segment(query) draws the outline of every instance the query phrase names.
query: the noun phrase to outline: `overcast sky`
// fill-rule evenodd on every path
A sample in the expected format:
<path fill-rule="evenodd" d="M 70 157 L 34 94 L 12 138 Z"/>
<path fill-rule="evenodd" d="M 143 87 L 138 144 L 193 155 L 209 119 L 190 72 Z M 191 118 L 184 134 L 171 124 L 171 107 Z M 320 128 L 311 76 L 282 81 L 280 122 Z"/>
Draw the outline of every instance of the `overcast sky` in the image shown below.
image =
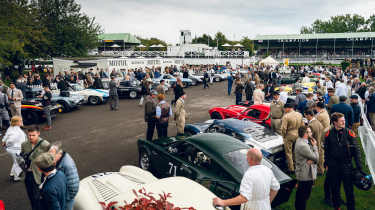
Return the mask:
<path fill-rule="evenodd" d="M 105 33 L 129 33 L 149 38 L 156 37 L 173 44 L 178 42 L 178 35 L 179 30 L 184 29 L 191 30 L 193 36 L 207 33 L 213 36 L 217 31 L 222 31 L 230 40 L 238 40 L 245 36 L 253 38 L 258 34 L 288 34 L 299 33 L 301 27 L 305 25 L 310 25 L 316 19 L 325 19 L 335 15 L 351 13 L 350 14 L 356 13 L 366 17 L 374 13 L 375 1 L 371 0 L 259 0 L 146 0 L 75 0 L 82 5 L 82 11 L 92 17 L 96 17 L 97 22 L 103 26 Z"/>

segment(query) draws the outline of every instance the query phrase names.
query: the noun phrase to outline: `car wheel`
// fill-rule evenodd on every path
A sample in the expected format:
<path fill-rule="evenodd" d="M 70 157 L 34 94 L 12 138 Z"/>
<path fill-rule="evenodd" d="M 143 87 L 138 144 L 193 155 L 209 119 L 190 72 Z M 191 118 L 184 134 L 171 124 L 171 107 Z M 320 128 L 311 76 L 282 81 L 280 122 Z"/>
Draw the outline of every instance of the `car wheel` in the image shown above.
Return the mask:
<path fill-rule="evenodd" d="M 35 124 L 40 122 L 39 116 L 36 112 L 30 111 L 26 111 L 28 112 L 22 113 L 22 116 L 24 125 L 30 125 Z"/>
<path fill-rule="evenodd" d="M 129 92 L 129 96 L 131 99 L 135 99 L 137 96 L 137 92 L 135 91 L 131 91 Z"/>
<path fill-rule="evenodd" d="M 96 105 L 100 103 L 100 98 L 96 96 L 90 96 L 88 99 L 89 104 L 94 105 Z"/>
<path fill-rule="evenodd" d="M 216 82 L 220 82 L 221 81 L 220 77 L 216 77 L 215 80 Z"/>
<path fill-rule="evenodd" d="M 141 169 L 142 167 L 142 169 L 150 171 L 151 169 L 151 157 L 149 152 L 145 149 L 141 149 L 140 153 L 139 154 L 139 165 Z"/>
<path fill-rule="evenodd" d="M 57 102 L 62 106 L 63 113 L 64 112 L 69 112 L 70 110 L 70 108 L 68 104 L 66 103 L 68 102 L 62 101 Z"/>
<path fill-rule="evenodd" d="M 211 119 L 223 119 L 221 115 L 219 115 L 221 114 L 217 112 L 213 112 L 211 115 Z"/>
<path fill-rule="evenodd" d="M 194 80 L 192 80 L 192 86 L 196 86 L 197 84 L 198 83 Z"/>
<path fill-rule="evenodd" d="M 189 87 L 187 86 L 189 85 L 185 82 L 182 82 L 183 88 Z"/>

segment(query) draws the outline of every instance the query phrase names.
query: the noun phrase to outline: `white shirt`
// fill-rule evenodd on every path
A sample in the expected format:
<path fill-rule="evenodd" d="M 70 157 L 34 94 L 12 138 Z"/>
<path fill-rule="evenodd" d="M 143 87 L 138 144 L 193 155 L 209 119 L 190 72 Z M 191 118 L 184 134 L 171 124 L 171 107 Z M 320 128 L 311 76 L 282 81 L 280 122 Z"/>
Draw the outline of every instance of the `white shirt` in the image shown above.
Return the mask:
<path fill-rule="evenodd" d="M 282 91 L 281 93 L 280 91 L 280 96 L 279 100 L 283 102 L 285 104 L 287 101 L 288 97 L 288 93 L 286 91 Z"/>
<path fill-rule="evenodd" d="M 27 140 L 26 134 L 23 131 L 19 126 L 10 126 L 7 130 L 5 135 L 2 141 L 6 143 L 6 147 L 10 149 L 21 149 L 21 144 Z"/>
<path fill-rule="evenodd" d="M 343 83 L 341 82 L 337 84 L 335 94 L 336 95 L 340 97 L 340 96 L 344 96 L 348 97 L 348 91 L 347 86 Z"/>
<path fill-rule="evenodd" d="M 333 84 L 331 80 L 327 80 L 329 81 L 326 81 L 326 88 L 328 89 L 329 88 L 333 88 Z"/>
<path fill-rule="evenodd" d="M 271 210 L 270 197 L 270 190 L 279 190 L 280 185 L 270 168 L 264 165 L 257 165 L 255 166 L 250 166 L 245 173 L 242 179 L 240 187 L 240 194 L 246 198 L 248 202 L 242 205 L 241 210 Z"/>

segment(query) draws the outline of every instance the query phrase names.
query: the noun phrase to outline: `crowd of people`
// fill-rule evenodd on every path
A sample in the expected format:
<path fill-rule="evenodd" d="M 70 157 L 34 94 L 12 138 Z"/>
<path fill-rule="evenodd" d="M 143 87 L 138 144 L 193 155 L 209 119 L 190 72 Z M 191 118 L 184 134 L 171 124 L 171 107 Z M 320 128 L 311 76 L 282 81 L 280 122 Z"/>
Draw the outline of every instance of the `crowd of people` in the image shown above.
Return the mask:
<path fill-rule="evenodd" d="M 352 171 L 357 170 L 364 175 L 360 157 L 361 153 L 357 144 L 358 127 L 361 122 L 361 110 L 358 104 L 359 100 L 364 103 L 371 123 L 375 125 L 375 89 L 373 79 L 374 72 L 364 68 L 350 68 L 343 70 L 337 67 L 326 67 L 312 68 L 308 67 L 292 68 L 293 73 L 300 73 L 300 82 L 310 82 L 315 72 L 319 73 L 324 80 L 317 80 L 312 92 L 306 93 L 300 88 L 295 89 L 296 95 L 292 96 L 280 82 L 282 76 L 279 72 L 279 67 L 273 68 L 265 66 L 240 66 L 239 69 L 245 69 L 247 73 L 242 73 L 228 66 L 227 94 L 231 95 L 234 84 L 235 103 L 240 104 L 244 98 L 256 104 L 270 103 L 271 128 L 283 137 L 286 160 L 289 174 L 294 174 L 298 182 L 295 204 L 297 210 L 305 209 L 317 176 L 325 176 L 324 190 L 326 203 L 338 210 L 343 203 L 340 193 L 341 182 L 344 186 L 347 208 L 351 210 L 355 209 L 353 186 Z M 20 128 L 23 126 L 20 108 L 20 103 L 23 97 L 22 90 L 23 85 L 40 84 L 44 85 L 43 105 L 49 107 L 51 99 L 49 87 L 53 77 L 47 73 L 41 77 L 38 73 L 21 76 L 15 83 L 11 83 L 7 90 L 0 93 L 0 110 L 9 104 L 12 115 L 9 126 L 2 140 L 2 144 L 12 158 L 13 163 L 10 173 L 11 180 L 19 181 L 24 173 L 26 190 L 33 210 L 46 209 L 72 209 L 79 186 L 79 176 L 73 159 L 63 150 L 61 142 L 50 143 L 40 137 L 39 127 L 31 126 L 26 133 Z M 85 74 L 71 72 L 60 73 L 54 78 L 60 90 L 64 90 L 66 84 L 82 81 L 83 85 L 97 85 L 101 82 L 90 82 L 91 78 L 111 78 L 109 85 L 111 101 L 110 106 L 111 110 L 118 110 L 117 77 L 122 75 L 125 80 L 139 80 L 142 86 L 142 97 L 139 104 L 144 106 L 144 119 L 147 125 L 146 139 L 152 141 L 156 128 L 158 138 L 168 137 L 168 127 L 172 117 L 176 124 L 177 138 L 183 140 L 186 116 L 185 103 L 187 95 L 183 87 L 181 78 L 177 75 L 177 81 L 172 87 L 174 96 L 171 102 L 167 101 L 165 85 L 162 79 L 157 87 L 153 87 L 151 78 L 158 77 L 162 74 L 175 74 L 182 73 L 182 77 L 186 77 L 192 72 L 203 75 L 203 88 L 207 88 L 213 73 L 219 70 L 218 65 L 196 66 L 185 66 L 180 67 L 154 68 L 139 69 L 124 71 L 112 71 L 110 75 L 100 69 L 95 73 L 91 70 Z M 244 204 L 244 209 L 271 209 L 270 204 L 275 197 L 280 186 L 271 170 L 261 165 L 262 153 L 256 148 L 249 150 L 247 156 L 250 167 L 242 179 L 239 196 L 225 200 L 217 198 L 213 200 L 214 205 L 235 205 Z M 11 118 L 1 112 L 2 121 Z M 47 129 L 52 125 L 47 121 Z M 356 168 L 352 163 L 354 159 Z"/>
<path fill-rule="evenodd" d="M 302 88 L 297 88 L 294 96 L 288 91 L 286 86 L 280 85 L 280 75 L 277 68 L 264 67 L 243 75 L 231 75 L 228 79 L 228 95 L 230 95 L 233 81 L 235 86 L 236 105 L 243 101 L 243 92 L 245 92 L 246 100 L 251 101 L 255 104 L 262 104 L 270 101 L 270 108 L 271 128 L 282 136 L 284 141 L 284 149 L 288 167 L 288 174 L 295 174 L 298 184 L 295 205 L 296 210 L 306 209 L 306 204 L 317 176 L 325 176 L 324 190 L 326 203 L 338 210 L 343 203 L 340 194 L 340 187 L 343 182 L 346 198 L 347 209 L 355 209 L 355 202 L 353 190 L 353 169 L 364 175 L 363 168 L 360 158 L 361 154 L 357 143 L 358 129 L 361 123 L 361 109 L 358 103 L 360 99 L 367 111 L 367 116 L 374 128 L 375 122 L 374 114 L 375 104 L 375 84 L 373 78 L 374 72 L 369 68 L 348 68 L 343 70 L 338 67 L 323 67 L 306 69 L 300 68 L 292 69 L 293 73 L 300 73 L 299 83 L 308 83 L 313 80 L 313 75 L 318 73 L 319 77 L 311 91 L 306 93 Z M 354 159 L 355 165 L 351 164 Z"/>

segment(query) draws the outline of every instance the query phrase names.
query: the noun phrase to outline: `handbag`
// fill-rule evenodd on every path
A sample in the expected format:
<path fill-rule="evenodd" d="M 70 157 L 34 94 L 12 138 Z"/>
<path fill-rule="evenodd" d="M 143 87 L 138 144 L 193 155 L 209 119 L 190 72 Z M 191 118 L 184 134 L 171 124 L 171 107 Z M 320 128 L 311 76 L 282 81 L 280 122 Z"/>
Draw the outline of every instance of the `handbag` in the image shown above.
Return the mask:
<path fill-rule="evenodd" d="M 22 154 L 16 156 L 16 160 L 18 164 L 22 169 L 23 171 L 27 171 L 30 167 L 31 163 L 31 160 L 29 158 L 31 155 L 39 146 L 44 140 L 40 140 L 30 152 L 25 154 L 24 153 L 20 153 Z"/>

